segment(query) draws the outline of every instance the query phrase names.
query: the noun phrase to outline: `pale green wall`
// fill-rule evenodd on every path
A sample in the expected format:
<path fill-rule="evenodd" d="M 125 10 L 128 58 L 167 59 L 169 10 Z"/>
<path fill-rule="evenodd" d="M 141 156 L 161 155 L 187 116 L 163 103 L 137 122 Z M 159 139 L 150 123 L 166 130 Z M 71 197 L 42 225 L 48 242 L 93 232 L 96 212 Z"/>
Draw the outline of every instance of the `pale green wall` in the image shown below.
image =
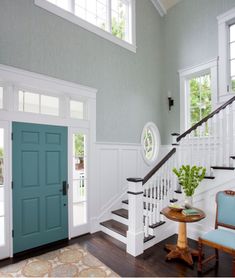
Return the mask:
<path fill-rule="evenodd" d="M 35 6 L 33 0 L 0 0 L 0 64 L 4 64 L 43 74 L 93 87 L 98 88 L 97 103 L 97 141 L 127 142 L 131 143 L 140 142 L 140 137 L 143 126 L 148 121 L 154 121 L 159 126 L 161 134 L 163 132 L 162 115 L 163 108 L 161 104 L 163 97 L 161 87 L 163 76 L 163 39 L 163 20 L 158 14 L 149 0 L 137 0 L 136 6 L 137 20 L 137 53 L 135 54 L 100 37 L 44 10 Z"/>
<path fill-rule="evenodd" d="M 179 83 L 178 69 L 182 69 L 205 62 L 218 56 L 218 41 L 217 20 L 217 16 L 235 6 L 235 0 L 183 0 L 179 4 L 170 9 L 164 19 L 165 49 L 165 71 L 165 86 L 164 93 L 166 94 L 165 99 L 167 98 L 167 91 L 170 90 L 175 100 L 175 106 L 171 112 L 164 113 L 164 117 L 166 124 L 163 130 L 162 138 L 165 143 L 170 142 L 170 133 L 173 131 L 179 131 L 180 128 Z"/>

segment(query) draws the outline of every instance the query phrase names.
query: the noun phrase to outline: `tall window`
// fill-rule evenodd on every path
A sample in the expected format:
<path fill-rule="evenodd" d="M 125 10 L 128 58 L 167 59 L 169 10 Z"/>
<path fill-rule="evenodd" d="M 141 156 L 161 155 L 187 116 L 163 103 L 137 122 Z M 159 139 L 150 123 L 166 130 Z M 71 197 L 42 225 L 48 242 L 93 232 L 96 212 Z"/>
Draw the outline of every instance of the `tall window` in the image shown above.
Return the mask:
<path fill-rule="evenodd" d="M 74 133 L 73 136 L 73 226 L 83 225 L 87 223 L 87 186 L 86 188 L 87 182 L 87 175 L 86 171 L 87 167 L 86 162 L 87 164 L 86 147 L 86 136 L 82 133 Z"/>
<path fill-rule="evenodd" d="M 190 127 L 192 126 L 204 118 L 212 112 L 212 104 L 211 83 L 211 78 L 210 74 L 204 74 L 189 80 L 189 92 L 190 96 L 189 101 L 189 110 L 190 118 L 189 116 L 190 121 L 189 123 Z"/>
<path fill-rule="evenodd" d="M 133 43 L 132 38 L 132 28 L 131 24 L 132 12 L 131 6 L 132 0 L 46 0 L 49 2 L 57 6 L 94 25 L 110 33 L 116 37 L 129 43 Z"/>
<path fill-rule="evenodd" d="M 233 24 L 229 26 L 229 64 L 230 68 L 229 81 L 231 88 L 232 91 L 235 91 L 235 24 Z"/>
<path fill-rule="evenodd" d="M 219 87 L 219 93 L 222 101 L 224 101 L 230 97 L 229 93 L 235 93 L 235 8 L 234 8 L 217 17 L 218 21 L 218 35 L 219 65 L 219 83 L 218 81 Z"/>

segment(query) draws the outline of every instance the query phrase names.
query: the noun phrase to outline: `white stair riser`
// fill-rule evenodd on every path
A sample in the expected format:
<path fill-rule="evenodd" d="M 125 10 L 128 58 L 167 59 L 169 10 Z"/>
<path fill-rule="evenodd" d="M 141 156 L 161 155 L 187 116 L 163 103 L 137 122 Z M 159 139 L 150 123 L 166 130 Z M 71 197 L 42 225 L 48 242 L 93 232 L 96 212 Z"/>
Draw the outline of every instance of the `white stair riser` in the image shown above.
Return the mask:
<path fill-rule="evenodd" d="M 128 219 L 125 218 L 117 215 L 113 213 L 112 214 L 112 219 L 117 221 L 126 225 L 128 225 Z"/>
<path fill-rule="evenodd" d="M 122 203 L 122 208 L 128 210 L 128 204 Z"/>
<path fill-rule="evenodd" d="M 100 224 L 101 230 L 102 231 L 112 237 L 126 244 L 127 242 L 127 238 L 107 228 L 101 225 Z"/>

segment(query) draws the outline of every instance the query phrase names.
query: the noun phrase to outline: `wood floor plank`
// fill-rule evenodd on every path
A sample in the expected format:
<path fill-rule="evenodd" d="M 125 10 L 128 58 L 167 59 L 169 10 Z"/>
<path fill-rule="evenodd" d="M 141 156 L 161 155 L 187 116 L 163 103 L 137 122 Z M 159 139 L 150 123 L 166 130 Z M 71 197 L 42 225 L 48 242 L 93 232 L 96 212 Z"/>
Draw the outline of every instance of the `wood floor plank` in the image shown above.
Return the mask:
<path fill-rule="evenodd" d="M 96 233 L 91 235 L 90 234 L 79 237 L 66 242 L 61 242 L 45 248 L 41 248 L 37 251 L 30 252 L 12 259 L 0 261 L 0 267 L 28 258 L 35 256 L 76 243 L 80 244 L 84 248 L 100 260 L 118 274 L 123 277 L 197 277 L 197 260 L 194 264 L 194 267 L 190 267 L 181 261 L 175 260 L 168 262 L 165 261 L 165 257 L 168 252 L 164 249 L 165 243 L 174 244 L 176 241 L 176 235 L 171 237 L 148 249 L 141 255 L 135 258 L 132 256 L 126 253 L 126 248 L 125 244 L 101 232 Z M 219 258 L 219 267 L 215 268 L 214 262 L 209 263 L 205 267 L 203 274 L 206 277 L 232 277 L 232 258 L 228 254 L 220 253 Z M 204 250 L 206 256 L 214 254 L 214 249 L 205 248 Z M 197 248 L 197 244 L 194 240 L 189 240 L 189 243 L 192 248 Z"/>

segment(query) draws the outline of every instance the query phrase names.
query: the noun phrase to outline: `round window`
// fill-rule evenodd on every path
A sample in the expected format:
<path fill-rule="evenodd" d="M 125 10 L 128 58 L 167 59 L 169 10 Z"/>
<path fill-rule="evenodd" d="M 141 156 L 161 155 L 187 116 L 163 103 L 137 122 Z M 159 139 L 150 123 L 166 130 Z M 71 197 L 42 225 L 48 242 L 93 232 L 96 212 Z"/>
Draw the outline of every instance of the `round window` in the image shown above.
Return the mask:
<path fill-rule="evenodd" d="M 159 152 L 160 144 L 160 136 L 159 131 L 157 127 L 154 123 L 150 122 L 144 126 L 142 133 L 141 140 L 141 141 L 143 157 L 146 163 L 150 165 L 154 163 L 156 160 Z"/>

